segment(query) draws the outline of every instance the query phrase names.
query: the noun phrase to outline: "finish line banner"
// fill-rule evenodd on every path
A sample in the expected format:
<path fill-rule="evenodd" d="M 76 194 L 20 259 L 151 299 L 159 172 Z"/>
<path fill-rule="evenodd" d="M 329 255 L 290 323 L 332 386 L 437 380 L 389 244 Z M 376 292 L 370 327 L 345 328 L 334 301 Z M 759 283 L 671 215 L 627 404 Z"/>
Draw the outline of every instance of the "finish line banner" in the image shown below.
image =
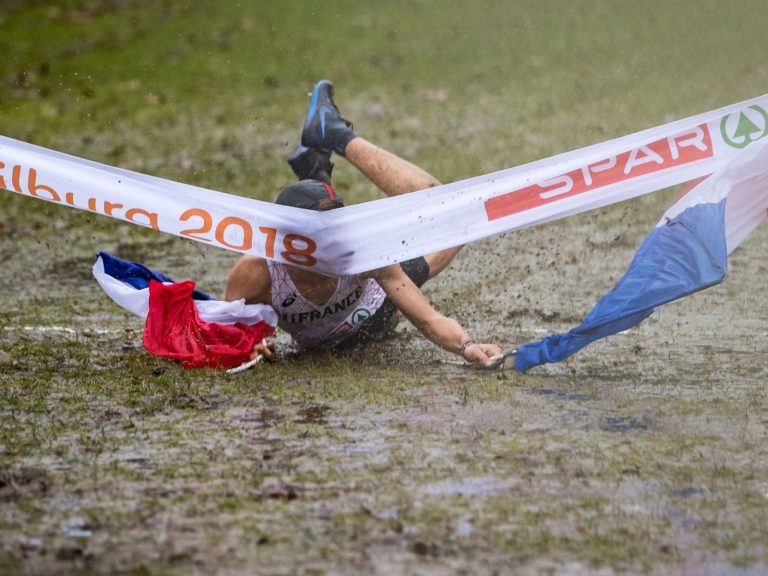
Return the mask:
<path fill-rule="evenodd" d="M 212 245 L 334 275 L 356 274 L 507 231 L 517 230 L 629 199 L 711 174 L 739 155 L 749 144 L 768 135 L 768 94 L 754 99 L 507 170 L 417 192 L 324 212 L 307 211 L 192 186 L 97 163 L 0 136 L 0 187 L 11 192 L 77 208 Z"/>

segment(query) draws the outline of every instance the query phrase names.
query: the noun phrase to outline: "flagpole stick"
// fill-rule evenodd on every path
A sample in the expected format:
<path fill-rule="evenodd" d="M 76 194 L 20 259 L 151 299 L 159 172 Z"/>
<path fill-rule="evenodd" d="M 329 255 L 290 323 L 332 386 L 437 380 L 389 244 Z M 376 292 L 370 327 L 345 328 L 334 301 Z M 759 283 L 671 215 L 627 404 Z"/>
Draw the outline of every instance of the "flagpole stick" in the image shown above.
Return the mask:
<path fill-rule="evenodd" d="M 491 358 L 491 363 L 486 366 L 481 367 L 486 370 L 494 370 L 499 368 L 503 369 L 506 368 L 506 364 L 507 360 L 514 357 L 518 350 L 514 349 L 512 350 L 506 351 L 498 355 Z"/>
<path fill-rule="evenodd" d="M 237 374 L 244 371 L 249 369 L 263 362 L 264 358 L 262 354 L 258 354 L 255 358 L 236 367 L 230 369 L 225 372 L 228 374 Z M 266 339 L 261 340 L 261 345 L 266 346 L 267 344 Z"/>
<path fill-rule="evenodd" d="M 227 370 L 226 373 L 229 374 L 236 374 L 242 372 L 251 368 L 263 362 L 264 358 L 260 353 L 254 359 L 242 364 L 238 366 Z"/>

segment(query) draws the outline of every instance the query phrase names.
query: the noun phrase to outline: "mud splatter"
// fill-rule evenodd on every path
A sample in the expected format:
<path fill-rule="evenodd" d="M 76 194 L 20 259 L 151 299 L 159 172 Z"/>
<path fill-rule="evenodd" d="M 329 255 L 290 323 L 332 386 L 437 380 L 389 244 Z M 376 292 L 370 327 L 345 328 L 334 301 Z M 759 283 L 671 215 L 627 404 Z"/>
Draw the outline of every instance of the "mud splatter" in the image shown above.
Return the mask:
<path fill-rule="evenodd" d="M 330 411 L 330 406 L 324 405 L 310 405 L 300 409 L 298 412 L 298 418 L 294 419 L 294 423 L 305 424 L 314 424 L 323 425 L 327 423 L 327 416 Z"/>
<path fill-rule="evenodd" d="M 0 502 L 10 502 L 26 496 L 40 496 L 44 494 L 49 490 L 50 484 L 47 471 L 43 469 L 34 467 L 20 467 L 13 469 L 4 471 L 0 470 Z"/>

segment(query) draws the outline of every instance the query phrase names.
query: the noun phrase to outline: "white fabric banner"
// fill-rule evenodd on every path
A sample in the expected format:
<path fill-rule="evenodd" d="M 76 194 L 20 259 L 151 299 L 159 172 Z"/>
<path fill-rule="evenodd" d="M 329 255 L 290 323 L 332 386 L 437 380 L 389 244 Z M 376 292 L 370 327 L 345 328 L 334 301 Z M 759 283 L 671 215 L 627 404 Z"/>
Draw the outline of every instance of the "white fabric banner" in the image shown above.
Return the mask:
<path fill-rule="evenodd" d="M 532 226 L 632 198 L 713 173 L 751 143 L 768 135 L 768 95 L 514 168 L 397 197 L 360 204 L 326 212 L 307 211 L 200 188 L 93 162 L 0 136 L 0 189 L 81 209 L 232 250 L 335 275 L 354 274 L 504 232 Z"/>

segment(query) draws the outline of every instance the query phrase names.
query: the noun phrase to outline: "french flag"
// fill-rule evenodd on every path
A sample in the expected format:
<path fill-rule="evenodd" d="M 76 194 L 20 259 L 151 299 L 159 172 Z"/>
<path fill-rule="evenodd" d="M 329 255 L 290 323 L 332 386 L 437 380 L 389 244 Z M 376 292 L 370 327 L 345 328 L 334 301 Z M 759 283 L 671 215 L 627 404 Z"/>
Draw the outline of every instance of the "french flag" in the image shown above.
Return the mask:
<path fill-rule="evenodd" d="M 523 373 L 538 365 L 562 361 L 598 339 L 633 327 L 652 314 L 658 306 L 718 284 L 726 278 L 728 255 L 765 219 L 768 208 L 768 139 L 754 144 L 720 170 L 696 184 L 672 205 L 640 247 L 627 271 L 614 288 L 604 296 L 578 326 L 566 333 L 554 334 L 519 347 L 515 355 L 515 369 Z"/>
<path fill-rule="evenodd" d="M 195 285 L 192 281 L 175 282 L 167 276 L 137 263 L 120 259 L 102 251 L 93 266 L 93 275 L 110 298 L 129 312 L 146 319 L 142 344 L 152 355 L 179 360 L 185 368 L 230 368 L 248 362 L 254 345 L 273 333 L 277 324 L 277 315 L 270 305 L 258 304 L 246 304 L 244 300 L 230 302 L 216 300 L 204 293 L 195 290 Z"/>

